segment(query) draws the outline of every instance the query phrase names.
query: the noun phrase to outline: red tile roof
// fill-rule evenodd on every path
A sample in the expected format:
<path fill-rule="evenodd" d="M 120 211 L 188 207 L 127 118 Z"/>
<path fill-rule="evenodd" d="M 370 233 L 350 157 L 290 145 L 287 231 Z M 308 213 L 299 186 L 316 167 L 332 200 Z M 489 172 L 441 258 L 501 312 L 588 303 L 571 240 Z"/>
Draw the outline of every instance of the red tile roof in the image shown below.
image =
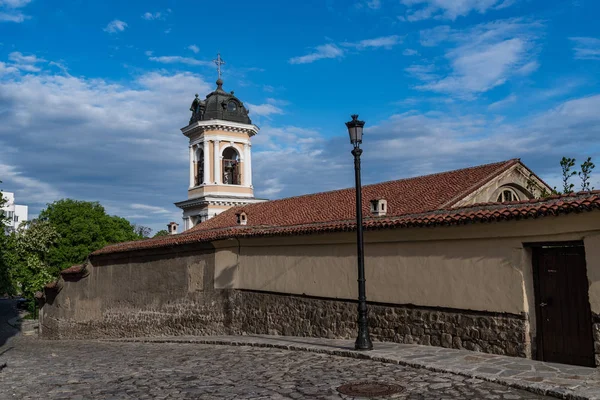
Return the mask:
<path fill-rule="evenodd" d="M 380 199 L 387 200 L 387 216 L 396 216 L 423 212 L 450 206 L 506 170 L 519 162 L 518 158 L 508 161 L 418 177 L 362 186 L 363 216 L 371 216 L 369 200 Z M 247 226 L 287 226 L 330 222 L 355 218 L 355 188 L 345 189 L 287 198 L 244 206 L 235 211 L 229 210 L 192 228 L 189 232 L 237 226 L 236 213 L 243 209 L 248 215 Z"/>
<path fill-rule="evenodd" d="M 73 275 L 78 274 L 82 272 L 84 268 L 84 265 L 82 264 L 80 265 L 74 265 L 60 272 L 61 275 Z"/>
<path fill-rule="evenodd" d="M 575 197 L 565 196 L 566 206 L 560 205 L 556 197 L 543 200 L 535 200 L 511 204 L 501 204 L 489 203 L 454 209 L 449 208 L 461 199 L 519 162 L 516 158 L 508 161 L 420 177 L 363 186 L 363 206 L 364 224 L 367 229 L 407 226 L 425 226 L 455 224 L 466 222 L 518 218 L 574 211 L 579 206 Z M 236 237 L 301 234 L 351 230 L 355 229 L 354 188 L 300 196 L 232 208 L 192 229 L 180 234 L 112 245 L 96 251 L 94 255 L 173 246 Z M 389 212 L 383 217 L 373 217 L 368 207 L 371 199 L 387 199 Z M 238 227 L 236 214 L 243 211 L 249 215 L 247 225 Z M 595 194 L 586 193 L 582 196 L 593 196 L 592 204 L 582 203 L 582 209 L 595 208 Z"/>
<path fill-rule="evenodd" d="M 441 226 L 460 225 L 470 223 L 526 219 L 596 210 L 600 210 L 600 191 L 593 191 L 518 202 L 508 203 L 489 203 L 472 205 L 455 209 L 447 208 L 425 212 L 398 216 L 366 217 L 363 222 L 366 230 L 393 228 Z M 164 236 L 160 238 L 133 242 L 129 242 L 108 246 L 93 253 L 95 255 L 173 246 L 233 238 L 244 238 L 248 237 L 298 235 L 331 232 L 351 231 L 357 229 L 354 218 L 341 220 L 295 225 L 265 226 L 233 226 L 200 230 L 192 230 L 176 235 Z M 238 207 L 225 212 L 233 215 L 242 208 Z"/>
<path fill-rule="evenodd" d="M 44 287 L 48 289 L 56 289 L 58 286 L 58 280 L 51 282 L 45 285 Z"/>

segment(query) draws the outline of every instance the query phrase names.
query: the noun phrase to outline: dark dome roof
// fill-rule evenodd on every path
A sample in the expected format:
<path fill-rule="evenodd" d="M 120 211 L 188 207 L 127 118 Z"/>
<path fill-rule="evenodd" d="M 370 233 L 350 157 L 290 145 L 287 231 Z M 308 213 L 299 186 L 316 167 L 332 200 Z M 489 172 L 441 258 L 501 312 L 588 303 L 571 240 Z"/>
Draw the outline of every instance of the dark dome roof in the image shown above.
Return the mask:
<path fill-rule="evenodd" d="M 216 90 L 207 95 L 205 100 L 200 100 L 197 93 L 190 109 L 192 116 L 190 120 L 190 124 L 196 121 L 211 120 L 216 119 L 241 123 L 248 124 L 252 124 L 251 120 L 248 116 L 248 111 L 240 100 L 234 96 L 233 92 L 227 93 L 222 89 L 223 81 L 219 78 L 216 82 L 217 86 Z"/>

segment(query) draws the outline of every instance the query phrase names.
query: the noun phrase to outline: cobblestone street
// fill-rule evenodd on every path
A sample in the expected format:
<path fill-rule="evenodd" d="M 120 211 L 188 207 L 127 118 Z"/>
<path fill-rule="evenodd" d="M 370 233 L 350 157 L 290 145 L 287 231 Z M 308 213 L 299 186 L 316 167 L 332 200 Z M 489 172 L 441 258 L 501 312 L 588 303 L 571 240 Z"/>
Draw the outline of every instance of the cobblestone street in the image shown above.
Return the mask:
<path fill-rule="evenodd" d="M 9 364 L 0 374 L 0 399 L 258 399 L 346 399 L 351 398 L 339 394 L 335 388 L 345 383 L 368 380 L 399 384 L 406 388 L 406 392 L 387 398 L 418 399 L 546 399 L 550 398 L 475 379 L 382 363 L 321 354 L 274 349 L 174 343 L 115 343 L 88 341 L 41 341 L 32 338 L 16 337 L 1 349 L 5 351 L 0 360 Z"/>

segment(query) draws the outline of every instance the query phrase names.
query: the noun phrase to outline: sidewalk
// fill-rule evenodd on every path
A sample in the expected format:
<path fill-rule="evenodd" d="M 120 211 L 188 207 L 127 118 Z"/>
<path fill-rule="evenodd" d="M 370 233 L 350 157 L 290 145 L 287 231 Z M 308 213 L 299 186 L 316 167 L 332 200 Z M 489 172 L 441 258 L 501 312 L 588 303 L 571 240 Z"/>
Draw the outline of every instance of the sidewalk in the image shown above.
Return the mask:
<path fill-rule="evenodd" d="M 324 339 L 318 338 L 252 335 L 248 336 L 174 337 L 115 339 L 103 339 L 108 341 L 179 343 L 216 344 L 224 345 L 266 347 L 322 353 L 347 357 L 370 359 L 383 362 L 398 364 L 440 372 L 447 372 L 498 383 L 540 394 L 549 395 L 563 399 L 590 400 L 595 399 L 600 400 L 600 373 L 597 369 L 536 361 L 525 359 L 429 346 L 409 345 L 385 342 L 374 342 L 374 351 L 360 352 L 353 350 L 354 341 Z"/>

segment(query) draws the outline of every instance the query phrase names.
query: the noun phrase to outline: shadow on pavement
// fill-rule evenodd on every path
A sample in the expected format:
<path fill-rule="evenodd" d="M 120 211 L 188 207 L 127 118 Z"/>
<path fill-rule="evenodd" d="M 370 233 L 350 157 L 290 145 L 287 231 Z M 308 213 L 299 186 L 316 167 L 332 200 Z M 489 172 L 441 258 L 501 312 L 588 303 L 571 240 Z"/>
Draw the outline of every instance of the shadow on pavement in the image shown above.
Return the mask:
<path fill-rule="evenodd" d="M 8 324 L 8 321 L 19 316 L 16 305 L 16 301 L 11 299 L 0 299 L 0 354 L 5 352 L 2 346 L 4 346 L 8 339 L 18 334 L 20 330 Z"/>

